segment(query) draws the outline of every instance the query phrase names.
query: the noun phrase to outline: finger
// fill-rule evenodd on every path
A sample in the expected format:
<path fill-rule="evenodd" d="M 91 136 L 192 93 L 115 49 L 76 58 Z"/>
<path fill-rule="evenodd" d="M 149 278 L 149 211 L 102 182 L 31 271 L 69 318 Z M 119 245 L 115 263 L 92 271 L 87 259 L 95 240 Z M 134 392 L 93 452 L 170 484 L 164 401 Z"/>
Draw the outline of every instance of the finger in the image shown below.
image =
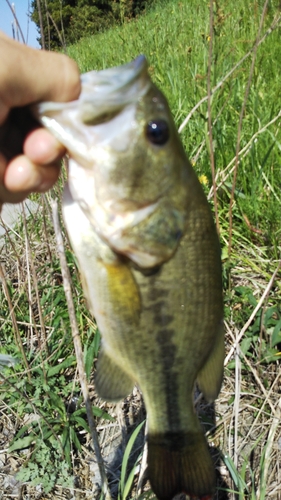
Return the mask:
<path fill-rule="evenodd" d="M 35 164 L 47 165 L 57 161 L 62 158 L 65 153 L 65 149 L 47 130 L 42 128 L 39 128 L 29 133 L 24 142 L 23 149 L 24 154 Z"/>
<path fill-rule="evenodd" d="M 66 56 L 61 54 L 39 50 L 20 44 L 0 33 L 1 53 L 1 59 L 0 74 L 1 86 L 0 101 L 7 108 L 18 106 L 23 106 L 35 102 L 47 100 L 60 101 L 64 102 L 75 99 L 79 96 L 80 88 L 80 76 L 76 63 Z M 5 107 L 0 113 L 5 113 Z"/>
<path fill-rule="evenodd" d="M 2 205 L 4 202 L 13 203 L 17 203 L 23 201 L 28 194 L 28 192 L 20 191 L 22 192 L 10 192 L 6 187 L 4 184 L 4 178 L 7 166 L 7 161 L 5 157 L 0 153 L 0 210 L 1 212 Z"/>
<path fill-rule="evenodd" d="M 25 193 L 24 197 L 31 192 L 44 192 L 51 188 L 57 180 L 59 175 L 60 169 L 59 163 L 56 163 L 48 165 L 40 165 L 34 164 L 26 155 L 20 155 L 10 162 L 6 168 L 4 176 L 4 185 L 7 191 L 11 193 L 11 195 L 17 193 Z M 1 201 L 9 201 L 7 198 Z"/>

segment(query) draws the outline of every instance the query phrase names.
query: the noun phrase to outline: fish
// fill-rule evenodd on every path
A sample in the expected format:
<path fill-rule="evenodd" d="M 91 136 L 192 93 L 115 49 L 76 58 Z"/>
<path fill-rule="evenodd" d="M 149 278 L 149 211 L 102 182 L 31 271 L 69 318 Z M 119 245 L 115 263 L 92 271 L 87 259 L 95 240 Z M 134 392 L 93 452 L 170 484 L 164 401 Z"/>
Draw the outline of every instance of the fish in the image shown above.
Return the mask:
<path fill-rule="evenodd" d="M 146 57 L 140 56 L 133 61 L 119 67 L 81 74 L 82 91 L 78 100 L 68 103 L 40 103 L 36 110 L 42 124 L 66 147 L 69 155 L 68 180 L 63 197 L 63 215 L 72 246 L 78 260 L 84 292 L 101 334 L 101 347 L 97 363 L 95 385 L 98 396 L 107 401 L 117 402 L 130 394 L 136 384 L 141 389 L 147 414 L 148 475 L 152 489 L 159 500 L 170 500 L 177 494 L 182 492 L 201 499 L 211 498 L 215 490 L 215 472 L 205 436 L 194 409 L 193 396 L 196 381 L 207 401 L 214 401 L 220 390 L 223 377 L 224 346 L 222 278 L 220 245 L 210 207 L 196 174 L 187 157 L 176 128 L 167 100 L 150 78 Z"/>

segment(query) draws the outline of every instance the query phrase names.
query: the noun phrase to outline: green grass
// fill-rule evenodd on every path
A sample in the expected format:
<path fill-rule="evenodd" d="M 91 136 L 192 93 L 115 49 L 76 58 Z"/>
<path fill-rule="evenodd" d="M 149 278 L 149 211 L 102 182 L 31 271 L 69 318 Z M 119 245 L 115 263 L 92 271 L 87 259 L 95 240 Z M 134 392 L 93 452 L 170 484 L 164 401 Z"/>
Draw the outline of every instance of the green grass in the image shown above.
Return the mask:
<path fill-rule="evenodd" d="M 144 17 L 94 37 L 82 39 L 77 45 L 69 48 L 69 55 L 76 59 L 82 72 L 124 64 L 143 52 L 149 60 L 151 77 L 167 96 L 178 127 L 198 101 L 207 94 L 207 77 L 209 42 L 209 2 L 192 0 L 186 2 L 160 1 L 157 7 Z M 250 144 L 238 168 L 234 214 L 234 226 L 247 237 L 258 241 L 276 259 L 280 254 L 280 225 L 281 177 L 280 173 L 281 143 L 280 119 L 260 133 L 263 128 L 278 115 L 281 106 L 279 68 L 281 64 L 281 53 L 279 49 L 280 26 L 259 46 L 242 127 L 241 140 L 241 149 Z M 214 23 L 214 48 L 211 78 L 211 86 L 215 87 L 252 47 L 257 36 L 263 3 L 258 1 L 246 2 L 237 0 L 234 4 L 228 1 L 220 2 L 215 10 Z M 212 113 L 215 163 L 218 174 L 226 168 L 226 175 L 220 178 L 225 182 L 219 193 L 221 210 L 228 205 L 232 179 L 228 172 L 228 166 L 235 156 L 239 116 L 250 71 L 251 57 L 247 58 L 231 75 L 214 95 L 212 101 Z M 207 175 L 210 187 L 211 183 L 210 161 L 207 134 L 207 105 L 205 101 L 194 114 L 182 134 L 182 139 L 190 158 L 196 157 L 196 169 L 198 173 Z M 268 7 L 262 34 L 268 29 L 277 13 L 278 2 L 271 1 Z M 202 142 L 203 147 L 197 159 L 197 151 Z M 253 229 L 257 229 L 256 234 L 248 227 L 245 218 Z M 226 213 L 222 212 L 224 217 L 221 223 L 223 227 Z M 252 142 L 253 134 L 259 134 Z"/>
<path fill-rule="evenodd" d="M 232 252 L 228 258 L 230 193 L 233 185 L 233 172 L 239 119 L 251 68 L 252 54 L 226 78 L 228 74 L 253 46 L 256 39 L 264 3 L 260 0 L 231 2 L 224 0 L 215 3 L 213 57 L 211 68 L 211 84 L 213 88 L 224 79 L 223 85 L 213 94 L 211 103 L 213 146 L 209 142 L 207 101 L 203 102 L 192 115 L 181 135 L 186 150 L 198 174 L 207 176 L 205 191 L 213 205 L 210 160 L 210 148 L 214 153 L 218 190 L 218 209 L 224 265 L 227 367 L 224 386 L 216 404 L 217 428 L 209 437 L 214 447 L 218 447 L 226 457 L 217 463 L 221 468 L 226 467 L 216 499 L 262 500 L 275 492 L 281 478 L 276 464 L 281 461 L 281 453 L 276 443 L 281 439 L 280 430 L 273 426 L 280 420 L 279 391 L 281 336 L 281 269 L 269 283 L 280 259 L 281 211 L 281 117 L 277 117 L 281 107 L 280 76 L 281 57 L 280 44 L 281 24 L 259 45 L 242 123 L 240 147 L 243 151 L 238 168 L 233 209 Z M 80 475 L 86 463 L 85 436 L 86 423 L 83 404 L 70 414 L 66 409 L 71 395 L 80 399 L 79 385 L 75 377 L 74 352 L 53 232 L 48 215 L 48 206 L 43 205 L 43 210 L 28 225 L 17 228 L 21 239 L 12 242 L 7 239 L 3 248 L 7 282 L 18 332 L 16 330 L 6 292 L 1 291 L 1 350 L 16 356 L 23 361 L 15 368 L 3 373 L 9 378 L 0 385 L 3 423 L 9 418 L 14 426 L 11 452 L 23 466 L 22 479 L 52 490 L 50 498 L 54 498 L 54 488 L 69 488 L 68 476 Z M 152 79 L 166 94 L 178 127 L 198 102 L 207 95 L 207 78 L 209 59 L 209 1 L 162 1 L 144 16 L 91 38 L 86 38 L 68 49 L 68 54 L 77 61 L 82 72 L 127 63 L 141 53 L 148 57 Z M 75 258 L 67 246 L 67 257 L 73 280 L 73 295 L 83 344 L 87 376 L 90 381 L 92 363 L 98 353 L 99 337 L 84 301 Z M 118 500 L 135 498 L 135 478 L 135 469 L 128 471 L 128 447 L 124 456 Z M 276 16 L 280 16 L 279 1 L 270 0 L 261 34 L 266 32 Z M 114 408 L 106 407 L 92 394 L 98 422 L 108 425 L 106 410 L 114 414 Z M 91 490 L 86 480 L 81 480 L 84 499 Z M 27 430 L 24 418 L 35 414 L 37 418 Z M 25 236 L 30 240 L 31 251 L 26 255 L 23 244 Z M 199 402 L 196 408 L 203 414 L 208 413 L 208 406 Z M 29 276 L 31 257 L 34 261 L 36 275 Z M 55 463 L 57 475 L 49 469 L 50 459 Z M 235 355 L 234 342 L 238 342 L 240 356 Z M 39 305 L 35 292 L 35 284 L 39 290 Z M 43 333 L 44 327 L 48 342 L 47 349 Z M 140 498 L 150 497 L 149 489 Z M 61 196 L 59 186 L 54 195 Z M 49 433 L 49 424 L 56 433 Z M 38 312 L 42 307 L 42 320 Z"/>

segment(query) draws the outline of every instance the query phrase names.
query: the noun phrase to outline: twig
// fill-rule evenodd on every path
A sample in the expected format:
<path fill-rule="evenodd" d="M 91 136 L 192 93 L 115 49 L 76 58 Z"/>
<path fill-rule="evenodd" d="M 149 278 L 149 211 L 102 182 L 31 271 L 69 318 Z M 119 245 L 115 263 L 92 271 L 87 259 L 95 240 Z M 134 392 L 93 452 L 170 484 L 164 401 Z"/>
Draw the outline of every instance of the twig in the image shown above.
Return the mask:
<path fill-rule="evenodd" d="M 252 144 L 260 134 L 264 132 L 267 128 L 273 124 L 278 120 L 281 118 L 281 109 L 278 114 L 271 120 L 253 135 L 246 145 L 239 151 L 239 158 L 241 157 L 245 157 L 249 152 Z M 223 177 L 222 181 L 218 184 L 217 189 L 223 185 L 223 184 L 229 175 L 230 176 L 233 171 L 235 167 L 233 167 L 230 171 L 230 167 L 235 163 L 236 157 L 235 155 L 233 158 L 225 168 L 225 169 L 219 172 L 217 172 L 216 179 L 217 180 L 219 176 Z M 213 186 L 212 186 L 208 195 L 208 199 L 212 198 L 213 190 Z M 226 173 L 229 169 L 229 172 L 226 175 Z"/>
<path fill-rule="evenodd" d="M 251 315 L 238 335 L 234 344 L 231 348 L 228 354 L 225 359 L 224 364 L 224 366 L 226 366 L 234 352 L 237 348 L 241 339 L 248 328 L 252 322 L 256 314 L 262 305 L 274 283 L 276 276 L 279 271 L 281 265 L 281 261 L 280 261 L 269 282 L 263 294 Z"/>
<path fill-rule="evenodd" d="M 262 392 L 265 398 L 267 398 L 267 394 L 268 392 L 265 388 L 259 376 L 257 371 L 251 364 L 244 353 L 240 350 L 241 357 L 242 357 L 244 362 L 246 363 L 248 367 L 251 371 L 252 372 L 257 383 L 261 389 Z M 268 398 L 268 403 L 270 407 L 272 412 L 274 413 L 275 411 L 274 407 L 271 401 Z"/>
<path fill-rule="evenodd" d="M 57 248 L 59 255 L 64 288 L 71 325 L 72 334 L 75 350 L 80 383 L 86 407 L 87 416 L 96 457 L 102 482 L 102 492 L 106 500 L 111 500 L 105 469 L 100 447 L 92 409 L 92 404 L 90 399 L 83 360 L 83 356 L 82 347 L 77 324 L 74 305 L 72 297 L 71 283 L 71 279 L 65 256 L 63 241 L 59 223 L 58 210 L 58 205 L 56 200 L 52 200 L 52 208 L 54 227 L 57 244 Z"/>
<path fill-rule="evenodd" d="M 65 36 L 63 20 L 62 9 L 62 1 L 60 4 L 60 17 L 61 27 L 63 43 L 63 47 L 66 53 L 66 45 Z"/>
<path fill-rule="evenodd" d="M 252 366 L 247 357 L 241 350 L 238 345 L 239 352 L 239 356 L 241 357 L 252 373 L 256 381 L 258 386 L 261 388 L 261 392 L 263 393 L 264 397 L 264 403 L 268 402 L 268 404 L 270 407 L 272 412 L 274 413 L 274 407 L 269 398 L 269 392 L 264 386 L 260 378 L 256 369 Z M 228 332 L 233 339 L 234 341 L 234 337 L 228 325 L 226 323 L 226 327 L 228 331 Z M 236 334 L 236 338 L 238 338 L 237 336 Z"/>
<path fill-rule="evenodd" d="M 52 16 L 48 10 L 47 15 L 47 17 L 51 20 L 59 38 L 61 44 L 63 48 L 65 53 L 66 53 L 66 46 L 61 35 L 56 23 L 55 22 Z"/>
<path fill-rule="evenodd" d="M 234 413 L 234 463 L 237 469 L 238 465 L 238 440 L 239 418 L 239 408 L 241 392 L 241 372 L 240 349 L 239 345 L 236 350 L 235 363 L 235 388 Z"/>
<path fill-rule="evenodd" d="M 273 390 L 274 388 L 278 393 L 278 389 L 279 388 L 275 389 L 276 384 L 279 387 L 280 372 L 279 371 L 276 378 L 270 388 L 266 390 L 266 396 L 263 401 L 262 405 L 257 414 L 250 428 L 247 433 L 246 439 L 250 438 L 254 428 L 258 425 L 258 421 L 262 413 L 265 413 L 264 407 L 267 405 L 270 405 L 269 401 L 272 396 Z M 256 407 L 255 410 L 256 412 Z"/>
<path fill-rule="evenodd" d="M 50 27 L 49 19 L 48 15 L 46 15 L 47 26 L 48 36 L 48 49 L 50 52 L 51 48 L 51 44 Z M 48 11 L 47 0 L 45 0 L 45 8 L 46 14 Z"/>
<path fill-rule="evenodd" d="M 19 331 L 14 309 L 10 295 L 8 286 L 6 281 L 5 274 L 4 270 L 3 269 L 2 263 L 0 263 L 0 279 L 1 279 L 4 291 L 8 305 L 11 318 L 13 326 L 15 337 L 15 341 L 22 355 L 22 356 L 27 372 L 28 379 L 31 384 L 31 377 L 28 363 L 24 349 L 21 337 Z"/>
<path fill-rule="evenodd" d="M 40 2 L 40 0 L 36 0 L 38 13 L 40 26 L 41 44 L 43 50 L 45 50 L 45 40 L 44 29 L 42 13 Z"/>
<path fill-rule="evenodd" d="M 29 30 L 31 19 L 30 15 L 27 15 L 27 21 L 26 38 L 26 42 L 28 45 Z M 30 11 L 30 0 L 28 0 L 27 9 L 28 14 Z"/>
<path fill-rule="evenodd" d="M 22 208 L 21 206 L 22 213 L 24 220 L 24 224 L 25 244 L 26 262 L 27 280 L 27 284 L 28 304 L 29 310 L 30 330 L 29 328 L 30 334 L 30 347 L 32 351 L 34 348 L 34 338 L 32 322 L 32 297 L 31 284 L 30 267 L 29 263 L 30 247 L 28 240 L 28 235 L 25 214 L 24 209 L 24 205 L 22 202 Z M 39 345 L 41 344 L 41 336 L 38 337 Z M 40 321 L 41 319 L 39 315 Z"/>
<path fill-rule="evenodd" d="M 218 212 L 218 206 L 216 185 L 215 170 L 215 163 L 213 141 L 212 126 L 211 103 L 212 99 L 211 80 L 212 58 L 213 40 L 214 36 L 213 21 L 213 0 L 210 0 L 210 35 L 209 46 L 208 69 L 207 82 L 208 104 L 208 126 L 209 146 L 209 150 L 211 166 L 212 178 L 212 182 L 214 190 L 214 204 L 215 216 L 217 232 L 219 235 L 220 231 Z"/>
<path fill-rule="evenodd" d="M 264 4 L 263 10 L 261 18 L 257 37 L 253 49 L 253 54 L 252 61 L 249 73 L 249 76 L 241 109 L 239 119 L 237 134 L 236 152 L 235 159 L 235 163 L 233 179 L 231 193 L 229 211 L 229 230 L 228 253 L 228 257 L 230 257 L 232 246 L 232 233 L 233 211 L 234 200 L 238 170 L 239 156 L 241 137 L 242 127 L 246 106 L 248 99 L 253 76 L 259 42 L 262 28 L 266 12 L 267 6 L 269 0 L 266 0 Z"/>
<path fill-rule="evenodd" d="M 6 0 L 6 2 L 8 5 L 12 13 L 18 29 L 21 35 L 22 41 L 25 45 L 26 42 L 21 28 L 17 17 L 15 11 L 13 7 L 13 3 L 12 5 L 9 0 Z"/>
<path fill-rule="evenodd" d="M 24 205 L 22 202 L 22 213 L 25 232 L 25 239 L 27 259 L 27 264 L 28 272 L 30 266 L 33 281 L 33 285 L 36 297 L 36 301 L 38 310 L 39 320 L 41 328 L 41 335 L 38 336 L 39 347 L 41 352 L 45 350 L 47 354 L 49 354 L 47 340 L 45 325 L 39 294 L 38 283 L 36 272 L 34 264 L 34 260 L 32 256 L 28 234 Z M 32 318 L 33 314 L 32 311 L 31 302 L 32 298 L 30 292 L 29 298 L 30 322 L 32 322 Z M 43 343 L 41 343 L 41 336 L 43 339 Z M 31 336 L 31 340 L 33 344 L 33 339 Z M 31 349 L 33 346 L 31 344 Z"/>
<path fill-rule="evenodd" d="M 30 323 L 32 323 L 32 309 L 31 305 L 32 299 L 31 294 L 29 268 L 31 269 L 32 276 L 33 280 L 33 284 L 35 292 L 41 330 L 41 334 L 38 338 L 39 345 L 41 353 L 44 348 L 48 355 L 48 349 L 46 332 L 43 314 L 40 299 L 38 287 L 38 282 L 35 268 L 29 241 L 28 234 L 24 205 L 22 202 L 22 212 L 25 234 L 26 257 L 27 261 L 28 279 L 28 291 L 29 303 L 30 319 Z M 33 337 L 32 333 L 33 329 L 31 327 L 31 350 L 33 347 Z M 41 336 L 42 336 L 43 340 L 43 345 L 41 342 Z"/>
<path fill-rule="evenodd" d="M 21 321 L 17 320 L 17 324 L 20 325 L 26 326 L 30 328 L 32 327 L 35 328 L 41 328 L 41 326 L 40 324 L 36 324 L 33 322 Z M 9 318 L 5 318 L 1 316 L 0 317 L 0 321 L 4 322 L 5 324 L 6 322 L 8 323 L 13 321 L 8 319 Z M 54 330 L 54 327 L 50 326 L 45 326 L 45 329 L 48 330 Z M 3 328 L 3 325 L 2 326 Z"/>

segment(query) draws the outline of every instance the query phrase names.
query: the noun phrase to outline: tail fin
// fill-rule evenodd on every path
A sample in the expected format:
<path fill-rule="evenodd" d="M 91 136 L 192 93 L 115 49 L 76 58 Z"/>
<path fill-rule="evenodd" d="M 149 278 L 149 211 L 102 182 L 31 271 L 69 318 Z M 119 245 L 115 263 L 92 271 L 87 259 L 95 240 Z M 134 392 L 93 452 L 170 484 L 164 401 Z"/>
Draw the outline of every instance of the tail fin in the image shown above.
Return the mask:
<path fill-rule="evenodd" d="M 172 433 L 148 435 L 148 475 L 153 490 L 159 500 L 172 500 L 176 494 L 183 493 L 206 500 L 212 497 L 215 487 L 215 473 L 213 464 L 210 456 L 205 438 L 202 432 L 194 433 L 185 433 Z"/>

